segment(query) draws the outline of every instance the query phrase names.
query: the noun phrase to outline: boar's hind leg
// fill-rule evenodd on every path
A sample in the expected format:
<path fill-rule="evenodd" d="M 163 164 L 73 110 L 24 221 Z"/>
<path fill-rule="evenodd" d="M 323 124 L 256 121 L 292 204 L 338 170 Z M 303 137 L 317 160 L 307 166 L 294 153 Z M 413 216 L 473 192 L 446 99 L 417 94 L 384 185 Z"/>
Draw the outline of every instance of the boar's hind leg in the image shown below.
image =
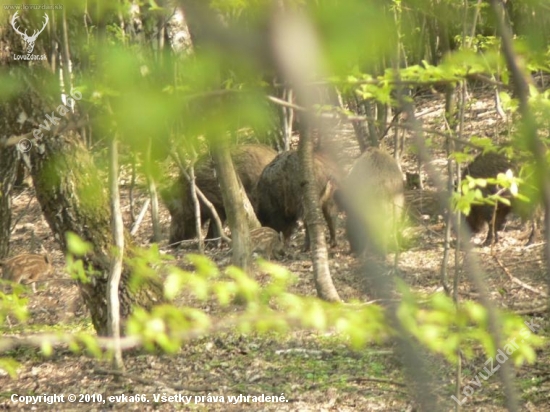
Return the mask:
<path fill-rule="evenodd" d="M 326 206 L 322 208 L 322 209 L 325 220 L 328 226 L 330 237 L 330 247 L 337 247 L 336 231 L 337 221 L 337 214 L 334 206 Z"/>

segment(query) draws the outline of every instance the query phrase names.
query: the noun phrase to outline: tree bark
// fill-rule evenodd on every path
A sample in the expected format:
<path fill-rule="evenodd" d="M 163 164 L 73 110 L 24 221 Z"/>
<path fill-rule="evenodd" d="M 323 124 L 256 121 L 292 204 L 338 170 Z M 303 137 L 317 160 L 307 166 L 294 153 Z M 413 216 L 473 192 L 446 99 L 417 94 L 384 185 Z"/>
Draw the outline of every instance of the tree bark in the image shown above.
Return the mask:
<path fill-rule="evenodd" d="M 108 279 L 108 293 L 107 297 L 108 311 L 108 330 L 109 336 L 113 337 L 114 345 L 113 368 L 118 371 L 124 371 L 124 366 L 120 344 L 120 302 L 118 293 L 123 268 L 124 246 L 124 228 L 120 203 L 120 196 L 118 182 L 118 141 L 115 136 L 110 143 L 110 153 L 109 176 L 110 196 L 112 219 L 112 230 L 115 249 L 112 259 Z"/>
<path fill-rule="evenodd" d="M 297 39 L 312 39 L 316 38 L 315 30 L 308 20 L 302 15 L 286 9 L 281 2 L 272 20 L 270 30 L 273 42 L 271 46 L 272 59 L 277 62 L 279 70 L 295 91 L 298 105 L 310 109 L 300 116 L 300 140 L 298 150 L 301 167 L 301 177 L 304 186 L 303 195 L 304 220 L 310 238 L 315 282 L 318 296 L 323 299 L 330 301 L 339 301 L 340 299 L 331 278 L 328 262 L 328 254 L 321 215 L 320 200 L 314 170 L 312 128 L 316 126 L 312 108 L 319 100 L 315 92 L 315 86 L 311 86 L 312 82 L 312 74 L 321 72 L 322 64 L 318 59 L 320 55 L 314 42 L 305 41 L 302 45 Z"/>
<path fill-rule="evenodd" d="M 25 96 L 18 96 L 12 99 L 0 103 L 0 230 L 0 259 L 7 257 L 9 253 L 9 246 L 11 223 L 11 203 L 10 196 L 15 182 L 19 161 L 18 147 L 26 151 L 28 141 L 23 141 L 17 146 L 5 146 L 6 140 L 10 138 L 28 133 L 31 129 L 26 122 L 22 124 L 16 120 L 24 113 L 28 115 L 33 113 L 23 109 Z M 11 66 L 15 66 L 21 64 L 12 60 L 10 50 L 15 50 L 17 45 L 21 38 L 11 29 L 0 30 L 0 53 L 0 64 L 5 74 L 10 76 L 14 84 L 24 84 L 21 73 L 15 68 L 10 70 Z M 9 27 L 9 13 L 0 14 L 4 21 L 0 22 L 3 27 Z M 31 106 L 33 102 L 28 102 L 27 106 Z"/>
<path fill-rule="evenodd" d="M 303 201 L 305 225 L 310 241 L 314 274 L 314 279 L 318 296 L 323 299 L 329 301 L 339 301 L 341 300 L 331 278 L 328 260 L 328 252 L 324 230 L 324 220 L 321 211 L 318 188 L 316 182 L 314 168 L 313 143 L 310 129 L 306 121 L 301 123 L 300 138 L 298 149 L 298 154 L 300 159 L 301 173 L 300 177 L 304 187 L 304 196 Z"/>
<path fill-rule="evenodd" d="M 7 257 L 9 253 L 9 246 L 11 223 L 11 201 L 10 196 L 15 180 L 18 161 L 16 147 L 2 147 L 1 142 L 6 136 L 0 136 L 0 259 Z"/>
<path fill-rule="evenodd" d="M 243 188 L 235 171 L 226 139 L 222 138 L 215 142 L 212 142 L 211 151 L 220 185 L 223 201 L 232 237 L 232 263 L 237 266 L 245 270 L 249 269 L 251 256 L 249 227 L 244 206 L 243 201 L 247 196 Z"/>
<path fill-rule="evenodd" d="M 107 295 L 107 283 L 113 243 L 110 228 L 111 215 L 107 196 L 104 190 L 104 183 L 100 180 L 99 173 L 92 161 L 90 154 L 75 134 L 69 133 L 62 136 L 45 138 L 38 146 L 31 151 L 32 175 L 37 197 L 47 221 L 62 249 L 67 251 L 66 234 L 69 230 L 93 245 L 94 251 L 83 258 L 86 267 L 91 266 L 95 273 L 91 278 L 89 283 L 79 282 L 80 291 L 86 305 L 90 311 L 94 327 L 99 336 L 108 336 Z M 163 302 L 162 285 L 156 281 L 148 280 L 137 287 L 130 289 L 130 270 L 126 265 L 122 271 L 119 293 L 120 303 L 120 313 L 122 325 L 132 312 L 134 306 L 139 306 L 149 310 L 155 305 Z M 129 255 L 131 258 L 131 244 L 127 236 L 126 241 L 129 246 Z"/>
<path fill-rule="evenodd" d="M 200 202 L 197 193 L 195 181 L 194 165 L 192 161 L 189 167 L 189 181 L 191 196 L 194 208 L 195 216 L 195 229 L 197 234 L 199 251 L 200 254 L 204 254 L 205 249 L 204 240 L 202 232 Z M 217 224 L 215 221 L 209 224 Z M 224 229 L 220 228 L 220 232 Z"/>
<path fill-rule="evenodd" d="M 11 193 L 16 179 L 18 163 L 18 146 L 7 146 L 7 140 L 12 137 L 20 136 L 30 131 L 30 127 L 17 121 L 24 112 L 22 108 L 24 97 L 18 96 L 8 100 L 3 100 L 0 104 L 0 260 L 9 255 L 9 247 L 11 223 Z M 22 76 L 14 65 L 21 63 L 12 61 L 11 51 L 16 50 L 21 39 L 15 31 L 10 29 L 0 29 L 0 65 L 5 76 L 9 75 L 13 84 L 19 84 Z M 0 13 L 0 26 L 8 28 L 10 15 L 6 13 Z"/>
<path fill-rule="evenodd" d="M 55 64 L 58 60 L 57 50 L 67 50 L 67 45 L 61 44 L 60 39 L 68 40 L 67 36 L 57 36 L 53 24 L 50 36 L 41 35 L 35 46 L 35 53 L 45 53 L 51 60 L 43 63 L 16 61 L 12 59 L 12 52 L 20 49 L 21 38 L 12 29 L 0 30 L 0 64 L 11 77 L 14 84 L 23 85 L 15 96 L 5 103 L 0 120 L 0 138 L 30 134 L 27 139 L 33 139 L 30 151 L 32 169 L 31 173 L 37 197 L 45 217 L 63 251 L 67 250 L 66 232 L 73 232 L 94 246 L 94 250 L 83 258 L 85 266 L 93 270 L 89 283 L 78 281 L 81 294 L 91 314 L 92 321 L 98 334 L 105 337 L 108 333 L 107 296 L 107 283 L 113 243 L 110 228 L 111 215 L 104 185 L 90 155 L 76 134 L 72 132 L 58 133 L 64 126 L 52 109 L 59 108 L 61 91 Z M 148 280 L 130 289 L 130 270 L 126 265 L 122 271 L 119 293 L 121 319 L 123 324 L 136 305 L 149 309 L 154 305 L 163 301 L 161 284 Z M 5 215 L 9 205 L 3 195 L 0 199 L 0 247 L 4 248 L 9 222 Z M 105 38 L 106 25 L 99 7 L 92 7 L 91 12 L 97 25 L 98 38 Z M 7 170 L 10 166 L 14 147 L 6 148 L 0 147 L 0 170 Z M 9 193 L 11 173 L 1 173 L 0 178 L 2 192 Z M 1 26 L 9 28 L 7 12 L 0 16 L 3 20 Z M 35 129 L 41 131 L 36 135 L 31 132 Z M 59 114 L 64 117 L 68 111 Z M 128 252 L 131 258 L 131 246 Z"/>
<path fill-rule="evenodd" d="M 158 193 L 153 169 L 152 148 L 153 140 L 149 138 L 147 151 L 144 155 L 145 159 L 145 168 L 144 166 L 146 177 L 148 190 L 151 201 L 151 216 L 153 232 L 152 240 L 156 243 L 160 242 L 161 236 L 161 229 L 159 215 Z"/>

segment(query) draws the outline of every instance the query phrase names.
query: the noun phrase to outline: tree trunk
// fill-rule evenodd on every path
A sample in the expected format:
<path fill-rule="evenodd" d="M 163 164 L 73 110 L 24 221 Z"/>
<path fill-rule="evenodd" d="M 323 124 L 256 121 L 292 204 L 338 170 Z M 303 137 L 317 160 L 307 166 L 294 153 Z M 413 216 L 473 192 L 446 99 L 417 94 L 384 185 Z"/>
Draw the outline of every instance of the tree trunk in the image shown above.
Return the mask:
<path fill-rule="evenodd" d="M 211 152 L 221 189 L 223 202 L 232 236 L 232 260 L 233 264 L 245 270 L 249 268 L 251 256 L 249 229 L 249 221 L 253 226 L 259 225 L 243 187 L 235 171 L 226 139 L 222 136 L 221 138 L 211 142 Z M 226 30 L 226 23 L 206 2 L 199 0 L 182 0 L 180 3 L 185 13 L 190 35 L 198 54 L 200 49 L 209 45 L 227 51 L 234 48 L 248 47 L 232 37 L 231 31 Z M 224 71 L 223 67 L 220 72 Z"/>
<path fill-rule="evenodd" d="M 54 49 L 50 49 L 47 36 L 41 35 L 35 46 L 35 52 L 42 49 L 52 60 L 43 63 L 14 61 L 11 52 L 0 53 L 0 64 L 12 77 L 12 83 L 25 85 L 18 94 L 5 104 L 0 119 L 0 137 L 29 134 L 29 139 L 33 139 L 30 149 L 33 182 L 42 211 L 63 251 L 67 250 L 67 232 L 73 232 L 94 246 L 94 250 L 83 258 L 85 267 L 94 270 L 89 283 L 78 282 L 81 294 L 91 314 L 93 324 L 98 334 L 105 337 L 108 333 L 107 298 L 107 283 L 113 243 L 110 228 L 111 215 L 104 185 L 90 155 L 75 133 L 68 132 L 60 137 L 57 130 L 63 126 L 52 110 L 60 105 L 61 90 L 55 64 L 57 57 Z M 129 287 L 130 271 L 126 265 L 122 271 L 120 291 L 120 313 L 123 324 L 136 305 L 149 309 L 163 300 L 161 285 L 151 281 L 144 282 L 138 287 Z M 21 37 L 13 30 L 0 30 L 0 50 L 20 50 Z M 4 246 L 9 223 L 6 217 L 7 200 L 0 196 L 0 249 L 3 254 L 7 251 Z M 0 171 L 8 170 L 10 166 L 10 152 L 14 152 L 15 148 L 0 148 Z M 0 173 L 1 191 L 8 193 L 10 188 L 10 173 Z M 104 38 L 106 31 L 105 21 L 94 16 L 97 27 L 98 38 Z M 6 13 L 1 16 L 3 27 L 10 27 L 7 21 L 9 17 Z M 93 7 L 91 11 L 101 17 L 101 9 Z M 41 123 L 37 134 L 31 132 Z"/>
<path fill-rule="evenodd" d="M 311 248 L 315 283 L 318 296 L 323 299 L 329 301 L 340 301 L 340 298 L 331 278 L 328 260 L 328 252 L 325 238 L 324 227 L 324 220 L 321 211 L 318 188 L 316 182 L 314 170 L 313 141 L 311 137 L 311 131 L 306 122 L 301 123 L 300 136 L 298 151 L 301 167 L 301 175 L 300 177 L 304 187 L 303 191 L 304 195 L 303 202 L 305 223 L 310 242 Z"/>
<path fill-rule="evenodd" d="M 10 196 L 15 180 L 18 161 L 17 156 L 17 151 L 16 147 L 2 147 L 1 142 L 6 136 L 0 136 L 0 259 L 7 257 L 9 253 L 9 246 L 11 223 L 11 203 Z"/>
<path fill-rule="evenodd" d="M 148 145 L 147 150 L 143 157 L 145 157 L 144 166 L 148 190 L 151 201 L 151 217 L 153 232 L 152 240 L 156 243 L 160 242 L 161 238 L 161 229 L 159 215 L 158 193 L 153 169 L 152 146 L 153 143 L 151 137 L 147 143 Z"/>
<path fill-rule="evenodd" d="M 270 30 L 273 40 L 271 51 L 274 61 L 278 62 L 279 70 L 282 74 L 283 79 L 288 82 L 295 91 L 298 105 L 310 109 L 301 114 L 299 124 L 300 138 L 298 150 L 298 154 L 300 161 L 301 176 L 297 176 L 303 184 L 303 215 L 311 246 L 315 282 L 318 296 L 323 299 L 330 301 L 339 301 L 340 299 L 331 279 L 328 261 L 328 252 L 324 235 L 323 220 L 321 213 L 319 189 L 316 183 L 314 167 L 312 128 L 316 126 L 312 108 L 320 101 L 315 92 L 315 86 L 311 86 L 313 73 L 319 73 L 322 66 L 321 62 L 316 59 L 321 54 L 316 50 L 308 50 L 317 45 L 306 41 L 307 46 L 296 43 L 297 39 L 314 39 L 316 34 L 312 24 L 301 14 L 285 9 L 285 5 L 281 2 L 271 22 Z M 304 51 L 296 52 L 301 50 L 300 46 L 304 46 Z"/>
<path fill-rule="evenodd" d="M 113 369 L 124 372 L 124 365 L 122 357 L 122 352 L 120 344 L 120 307 L 119 292 L 121 276 L 123 268 L 124 246 L 124 228 L 120 203 L 120 196 L 118 182 L 119 171 L 118 160 L 118 141 L 115 136 L 110 143 L 110 153 L 109 176 L 110 196 L 112 219 L 112 231 L 114 244 L 116 248 L 112 260 L 108 278 L 108 293 L 107 298 L 108 306 L 108 332 L 114 341 Z"/>
<path fill-rule="evenodd" d="M 202 232 L 200 202 L 197 194 L 195 177 L 194 168 L 194 161 L 196 157 L 194 155 L 194 159 L 189 168 L 189 183 L 190 187 L 191 197 L 193 204 L 195 215 L 195 229 L 197 234 L 199 251 L 200 254 L 204 254 L 205 248 L 204 242 L 204 238 Z M 209 224 L 216 224 L 216 222 L 212 222 Z M 220 232 L 224 229 L 220 228 Z"/>
<path fill-rule="evenodd" d="M 9 246 L 11 222 L 11 206 L 10 195 L 15 182 L 19 162 L 18 147 L 25 149 L 25 144 L 31 142 L 25 141 L 21 146 L 5 146 L 6 140 L 11 137 L 19 136 L 28 132 L 32 129 L 25 124 L 21 124 L 18 120 L 23 113 L 31 114 L 22 110 L 23 98 L 14 98 L 0 103 L 0 228 L 0 259 L 7 257 L 9 253 Z M 4 51 L 0 56 L 0 65 L 5 75 L 9 75 L 13 84 L 23 84 L 20 74 L 17 70 L 10 71 L 11 66 L 19 66 L 20 62 L 13 61 L 9 50 L 15 50 L 14 45 L 19 44 L 21 38 L 15 31 L 10 29 L 0 29 L 0 50 Z M 2 27 L 8 27 L 9 13 L 0 14 Z"/>
<path fill-rule="evenodd" d="M 231 158 L 229 148 L 225 139 L 221 138 L 220 140 L 212 143 L 211 151 L 217 175 L 219 179 L 222 197 L 232 237 L 232 263 L 244 270 L 249 269 L 251 254 L 249 228 L 243 201 L 247 196 L 237 175 Z"/>
<path fill-rule="evenodd" d="M 47 221 L 62 249 L 67 251 L 66 234 L 69 230 L 93 245 L 94 251 L 83 258 L 85 266 L 91 265 L 96 274 L 91 276 L 91 282 L 87 283 L 79 282 L 80 291 L 86 305 L 90 311 L 94 326 L 99 336 L 106 336 L 108 332 L 107 299 L 107 283 L 113 243 L 110 228 L 111 215 L 107 196 L 104 190 L 104 182 L 100 180 L 98 171 L 94 165 L 90 155 L 80 140 L 72 133 L 57 137 L 48 137 L 42 140 L 39 146 L 31 151 L 32 175 L 37 197 Z M 161 284 L 149 279 L 138 287 L 129 289 L 130 271 L 126 265 L 122 271 L 119 295 L 122 326 L 136 305 L 148 310 L 163 301 Z M 131 247 L 128 235 L 126 241 L 131 258 Z"/>
<path fill-rule="evenodd" d="M 161 229 L 159 215 L 159 211 L 158 194 L 157 187 L 154 176 L 148 172 L 147 177 L 147 181 L 148 191 L 151 201 L 151 218 L 152 222 L 153 234 L 152 241 L 156 243 L 160 242 L 162 230 Z"/>
<path fill-rule="evenodd" d="M 355 133 L 356 139 L 358 143 L 361 154 L 370 146 L 368 137 L 369 135 L 368 124 L 367 120 L 353 120 L 352 123 Z M 347 100 L 351 110 L 358 115 L 365 115 L 365 110 L 361 99 L 361 102 L 358 97 L 350 93 Z"/>

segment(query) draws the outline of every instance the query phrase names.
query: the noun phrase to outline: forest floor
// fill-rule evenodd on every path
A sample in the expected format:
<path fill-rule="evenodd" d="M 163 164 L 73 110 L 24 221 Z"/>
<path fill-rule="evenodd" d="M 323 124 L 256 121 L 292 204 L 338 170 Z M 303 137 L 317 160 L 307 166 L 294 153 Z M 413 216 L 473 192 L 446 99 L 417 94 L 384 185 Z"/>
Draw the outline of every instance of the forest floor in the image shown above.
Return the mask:
<path fill-rule="evenodd" d="M 104 397 L 116 395 L 147 395 L 148 402 L 38 404 L 25 406 L 30 410 L 104 410 L 279 411 L 392 411 L 419 410 L 411 402 L 401 360 L 396 356 L 391 343 L 373 344 L 360 351 L 351 349 L 343 338 L 335 334 L 297 330 L 283 336 L 229 333 L 189 341 L 174 355 L 137 353 L 125 355 L 126 377 L 119 380 L 107 373 L 109 363 L 64 349 L 56 349 L 50 358 L 28 348 L 20 348 L 5 354 L 20 363 L 18 376 L 13 380 L 0 369 L 0 409 L 7 410 L 23 408 L 9 399 L 13 394 L 25 395 L 58 394 L 100 394 Z M 15 195 L 13 214 L 16 224 L 12 235 L 11 254 L 34 251 L 43 245 L 53 258 L 55 273 L 48 283 L 40 283 L 36 294 L 27 294 L 30 316 L 27 324 L 6 323 L 1 327 L 3 336 L 42 332 L 64 332 L 93 331 L 88 314 L 82 302 L 76 285 L 65 272 L 65 260 L 42 215 L 31 187 Z M 542 241 L 525 247 L 525 227 L 517 216 L 511 216 L 499 243 L 491 248 L 479 246 L 484 233 L 473 239 L 491 298 L 498 307 L 522 313 L 525 319 L 540 325 L 541 331 L 549 330 L 544 314 L 546 284 Z M 398 258 L 401 275 L 414 290 L 429 294 L 441 290 L 440 273 L 443 258 L 444 226 L 442 217 L 433 216 L 419 221 L 412 220 L 411 239 Z M 341 221 L 338 233 L 339 246 L 330 250 L 330 270 L 337 290 L 343 300 L 372 301 L 363 266 L 353 255 L 349 255 Z M 550 411 L 550 353 L 547 347 L 537 352 L 537 363 L 515 368 L 515 378 L 523 411 Z M 497 116 L 492 96 L 479 92 L 472 98 L 465 120 L 465 136 L 485 136 L 500 140 L 508 125 Z M 287 255 L 278 262 L 298 276 L 290 291 L 300 295 L 315 296 L 310 255 L 301 251 L 304 231 L 300 228 L 293 237 Z M 464 410 L 489 411 L 505 411 L 503 387 L 496 374 L 481 385 L 463 406 Z M 417 98 L 417 115 L 426 129 L 444 131 L 444 104 L 441 96 L 432 95 Z M 437 369 L 435 392 L 446 406 L 444 410 L 452 410 L 455 404 L 453 400 L 454 367 L 441 358 L 434 356 L 428 359 Z M 351 127 L 344 125 L 339 128 L 332 144 L 338 145 L 339 162 L 348 167 L 359 152 Z M 225 396 L 238 394 L 285 396 L 287 403 L 219 403 L 204 401 L 194 402 L 195 396 Z M 464 254 L 460 252 L 457 266 L 461 275 L 459 299 L 479 299 L 479 293 L 464 274 Z M 479 348 L 478 357 L 464 361 L 462 367 L 466 382 L 484 367 L 486 356 Z M 412 144 L 407 136 L 402 163 L 403 171 L 418 172 L 416 158 L 409 149 Z M 444 173 L 445 160 L 441 138 L 433 137 L 434 167 Z M 207 255 L 221 267 L 228 266 L 230 250 L 208 248 Z M 179 402 L 154 402 L 153 394 L 193 396 L 190 405 Z M 147 216 L 135 238 L 138 243 L 147 247 L 152 230 Z M 174 252 L 167 248 L 165 239 L 160 248 L 182 262 L 186 253 L 196 252 L 196 245 L 190 244 Z M 129 222 L 128 185 L 121 184 L 125 218 Z M 162 223 L 166 237 L 169 225 L 169 213 L 162 207 Z M 454 248 L 450 253 L 449 272 L 454 273 Z M 146 197 L 142 194 L 136 196 L 136 210 L 142 205 Z M 432 185 L 423 168 L 421 173 L 427 187 Z"/>

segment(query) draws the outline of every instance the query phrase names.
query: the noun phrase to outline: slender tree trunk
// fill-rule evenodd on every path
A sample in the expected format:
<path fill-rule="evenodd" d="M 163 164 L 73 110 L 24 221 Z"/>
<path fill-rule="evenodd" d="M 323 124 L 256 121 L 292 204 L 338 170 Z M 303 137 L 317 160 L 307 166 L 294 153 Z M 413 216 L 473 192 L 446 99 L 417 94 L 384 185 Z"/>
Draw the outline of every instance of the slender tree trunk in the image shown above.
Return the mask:
<path fill-rule="evenodd" d="M 550 184 L 548 180 L 549 170 L 547 163 L 547 148 L 539 136 L 537 121 L 529 105 L 530 89 L 532 85 L 532 79 L 523 60 L 514 48 L 513 37 L 513 32 L 505 20 L 505 14 L 502 2 L 497 0 L 491 0 L 491 5 L 494 15 L 501 42 L 502 51 L 508 67 L 516 95 L 519 101 L 519 110 L 522 122 L 519 129 L 526 145 L 534 156 L 545 213 L 546 244 L 544 250 L 545 266 L 548 285 L 550 289 L 550 276 L 549 272 L 550 264 Z M 499 371 L 499 374 L 503 382 L 504 392 L 506 396 L 506 406 L 509 411 L 519 411 L 517 392 L 513 384 L 513 368 L 505 361 Z M 495 317 L 491 310 L 488 310 L 489 320 L 489 329 L 493 337 L 495 347 L 500 347 L 502 341 Z"/>
<path fill-rule="evenodd" d="M 137 167 L 136 163 L 137 163 L 136 153 L 135 150 L 132 154 L 131 161 L 132 162 L 131 167 L 131 178 L 129 190 L 130 213 L 131 218 L 131 222 L 133 225 L 136 221 L 135 211 L 134 209 L 135 205 L 134 198 L 134 191 L 136 184 L 136 177 L 137 179 L 136 171 Z"/>
<path fill-rule="evenodd" d="M 284 151 L 290 150 L 290 144 L 292 136 L 292 130 L 294 119 L 294 108 L 282 106 L 281 108 L 283 115 L 283 143 Z M 294 94 L 292 88 L 285 87 L 283 91 L 283 99 L 289 103 L 289 104 L 293 104 Z"/>
<path fill-rule="evenodd" d="M 158 193 L 156 183 L 154 178 L 152 174 L 148 173 L 147 177 L 148 189 L 149 194 L 151 201 L 151 215 L 153 231 L 153 242 L 159 242 L 161 238 L 161 228 L 159 220 L 159 214 Z"/>
<path fill-rule="evenodd" d="M 361 154 L 369 147 L 369 135 L 368 124 L 367 120 L 353 120 L 352 123 L 355 133 L 356 139 L 358 143 Z M 350 93 L 348 99 L 348 104 L 353 112 L 359 115 L 366 115 L 364 106 L 361 100 L 355 95 Z"/>
<path fill-rule="evenodd" d="M 204 238 L 202 232 L 202 226 L 201 211 L 199 199 L 197 194 L 195 177 L 194 168 L 194 162 L 196 157 L 195 155 L 193 161 L 188 168 L 189 172 L 189 183 L 190 187 L 191 197 L 193 203 L 195 215 L 195 228 L 197 235 L 198 241 L 199 253 L 204 254 L 205 248 L 204 242 Z M 216 224 L 216 222 L 212 222 L 209 224 Z M 220 228 L 220 232 L 224 229 Z"/>
<path fill-rule="evenodd" d="M 307 230 L 307 235 L 310 241 L 315 283 L 318 296 L 323 299 L 329 301 L 340 301 L 340 298 L 331 278 L 328 259 L 328 253 L 325 236 L 324 227 L 325 223 L 321 211 L 318 188 L 316 183 L 314 167 L 313 142 L 311 136 L 311 131 L 306 122 L 301 122 L 300 139 L 298 151 L 301 167 L 301 180 L 304 186 L 304 197 L 303 201 L 304 213 L 304 218 Z"/>
<path fill-rule="evenodd" d="M 245 210 L 243 206 L 243 200 L 246 195 L 237 175 L 231 158 L 229 148 L 225 139 L 221 138 L 220 140 L 212 143 L 211 150 L 213 160 L 220 183 L 223 201 L 232 237 L 232 263 L 237 266 L 245 270 L 250 266 L 250 240 L 249 229 Z"/>
<path fill-rule="evenodd" d="M 124 245 L 124 228 L 120 203 L 120 196 L 118 182 L 118 142 L 115 136 L 110 143 L 110 165 L 109 170 L 110 196 L 112 219 L 112 229 L 114 244 L 116 249 L 112 258 L 109 274 L 108 283 L 107 308 L 108 308 L 108 331 L 115 343 L 113 362 L 114 369 L 118 371 L 124 371 L 124 366 L 122 356 L 122 351 L 120 345 L 120 302 L 118 293 L 123 267 Z"/>
<path fill-rule="evenodd" d="M 159 242 L 161 238 L 161 229 L 159 219 L 159 211 L 157 187 L 155 180 L 153 169 L 152 158 L 152 139 L 150 138 L 148 142 L 148 146 L 145 155 L 145 171 L 147 182 L 148 190 L 151 201 L 151 216 L 153 232 L 153 242 Z"/>
<path fill-rule="evenodd" d="M 315 48 L 316 44 L 308 42 L 306 49 L 311 49 L 304 53 L 295 53 L 300 49 L 300 45 L 295 43 L 297 39 L 314 39 L 316 35 L 313 25 L 303 15 L 287 9 L 281 1 L 273 17 L 270 29 L 273 39 L 272 50 L 273 60 L 277 62 L 284 79 L 288 82 L 295 91 L 298 105 L 311 109 L 300 115 L 300 140 L 298 150 L 301 167 L 301 181 L 303 185 L 303 197 L 304 219 L 310 242 L 316 288 L 319 297 L 329 301 L 339 301 L 340 299 L 331 278 L 328 262 L 328 253 L 324 233 L 323 220 L 321 212 L 319 190 L 315 180 L 313 149 L 314 144 L 311 134 L 312 128 L 316 126 L 312 108 L 319 102 L 314 89 L 311 85 L 312 73 L 318 73 L 322 66 L 321 62 L 316 59 L 320 54 Z"/>

